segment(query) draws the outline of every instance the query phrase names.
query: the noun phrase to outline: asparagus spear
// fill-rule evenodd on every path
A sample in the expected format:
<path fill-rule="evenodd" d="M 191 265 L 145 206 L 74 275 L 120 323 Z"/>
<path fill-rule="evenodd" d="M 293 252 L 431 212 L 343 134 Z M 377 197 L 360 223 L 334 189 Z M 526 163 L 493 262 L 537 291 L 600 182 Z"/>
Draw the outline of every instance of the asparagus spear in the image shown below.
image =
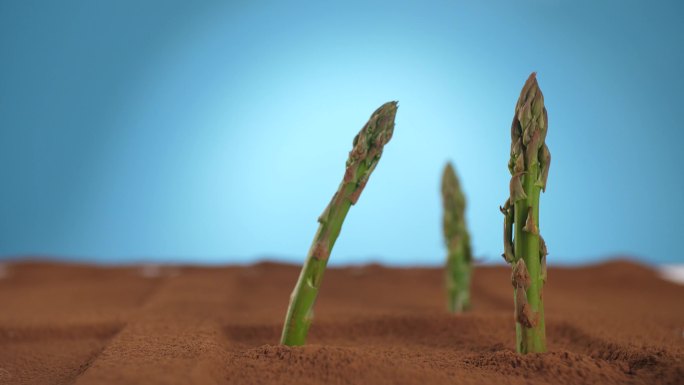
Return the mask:
<path fill-rule="evenodd" d="M 466 202 L 452 164 L 448 162 L 443 171 L 441 190 L 443 202 L 443 228 L 446 246 L 448 250 L 446 276 L 447 299 L 447 307 L 450 312 L 459 313 L 470 308 L 470 285 L 472 265 L 472 260 L 469 235 L 466 227 L 464 214 Z"/>
<path fill-rule="evenodd" d="M 380 159 L 384 146 L 392 137 L 397 106 L 397 102 L 393 101 L 384 104 L 373 113 L 369 120 L 356 136 L 346 164 L 346 170 L 343 179 L 331 201 L 317 220 L 320 224 L 295 287 L 292 293 L 281 337 L 281 344 L 291 346 L 304 345 L 313 316 L 313 306 L 316 299 L 328 258 L 341 229 L 344 220 L 351 206 L 357 202 L 372 172 Z"/>
<path fill-rule="evenodd" d="M 539 204 L 540 192 L 545 190 L 551 157 L 545 142 L 548 121 L 543 96 L 536 79 L 536 73 L 531 73 L 522 90 L 515 109 L 515 114 L 511 129 L 511 154 L 508 166 L 512 176 L 510 182 L 510 195 L 501 210 L 504 215 L 504 259 L 512 265 L 512 282 L 514 289 L 517 351 L 521 354 L 546 351 L 546 343 L 543 298 L 543 286 L 546 280 L 546 246 L 539 232 Z"/>

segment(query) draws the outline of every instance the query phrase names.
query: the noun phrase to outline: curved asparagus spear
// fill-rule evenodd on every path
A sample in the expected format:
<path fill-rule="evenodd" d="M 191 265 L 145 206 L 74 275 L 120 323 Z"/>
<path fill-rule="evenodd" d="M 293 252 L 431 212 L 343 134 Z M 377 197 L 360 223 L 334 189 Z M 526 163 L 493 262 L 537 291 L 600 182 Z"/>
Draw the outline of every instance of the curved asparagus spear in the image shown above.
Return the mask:
<path fill-rule="evenodd" d="M 352 149 L 349 154 L 343 179 L 331 201 L 317 220 L 320 224 L 291 297 L 281 337 L 282 345 L 304 345 L 313 316 L 313 307 L 321 282 L 328 258 L 341 229 L 342 224 L 351 205 L 356 203 L 367 182 L 369 177 L 380 159 L 384 146 L 392 137 L 397 106 L 397 102 L 393 101 L 384 104 L 373 113 L 369 120 L 354 139 Z"/>
<path fill-rule="evenodd" d="M 446 284 L 448 301 L 447 306 L 450 312 L 459 313 L 470 308 L 470 281 L 472 266 L 472 260 L 469 235 L 467 229 L 464 216 L 466 201 L 460 187 L 459 181 L 451 163 L 447 163 L 443 172 L 441 189 L 443 204 L 443 228 L 445 240 L 448 251 L 446 275 Z"/>
<path fill-rule="evenodd" d="M 540 192 L 545 190 L 550 162 L 550 153 L 545 143 L 548 122 L 543 96 L 536 79 L 536 74 L 532 73 L 524 85 L 516 106 L 511 131 L 511 155 L 508 166 L 512 176 L 510 183 L 510 195 L 501 210 L 504 215 L 504 259 L 512 265 L 512 282 L 514 289 L 517 351 L 521 353 L 540 352 L 546 351 L 546 343 L 543 298 L 543 286 L 546 280 L 546 246 L 539 232 L 539 204 Z"/>

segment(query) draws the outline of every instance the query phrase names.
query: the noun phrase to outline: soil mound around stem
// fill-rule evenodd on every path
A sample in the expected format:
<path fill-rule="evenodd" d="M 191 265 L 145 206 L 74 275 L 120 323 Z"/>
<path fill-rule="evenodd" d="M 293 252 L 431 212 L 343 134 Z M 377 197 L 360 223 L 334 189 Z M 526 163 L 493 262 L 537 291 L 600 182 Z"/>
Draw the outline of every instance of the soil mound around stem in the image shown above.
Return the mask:
<path fill-rule="evenodd" d="M 155 266 L 111 268 L 49 263 L 4 263 L 0 287 L 0 384 L 423 384 L 684 384 L 684 287 L 661 280 L 655 272 L 634 262 L 620 261 L 579 268 L 550 268 L 545 295 L 549 353 L 521 356 L 514 352 L 513 298 L 509 267 L 479 267 L 473 278 L 473 310 L 463 315 L 447 314 L 442 270 L 424 268 L 391 268 L 375 265 L 331 269 L 326 272 L 307 346 L 287 347 L 278 344 L 288 298 L 299 273 L 298 267 L 273 263 L 214 268 Z"/>

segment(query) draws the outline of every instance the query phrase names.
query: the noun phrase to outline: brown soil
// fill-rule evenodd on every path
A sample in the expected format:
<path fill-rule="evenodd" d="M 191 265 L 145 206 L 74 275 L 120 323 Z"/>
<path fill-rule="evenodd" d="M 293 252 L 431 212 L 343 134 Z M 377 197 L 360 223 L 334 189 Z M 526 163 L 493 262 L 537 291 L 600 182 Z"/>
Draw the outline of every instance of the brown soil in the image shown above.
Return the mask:
<path fill-rule="evenodd" d="M 204 268 L 109 268 L 39 263 L 6 264 L 0 284 L 0 384 L 186 384 L 421 384 L 684 384 L 684 287 L 660 280 L 650 269 L 626 262 L 614 262 L 588 268 L 551 268 L 545 297 L 550 353 L 522 356 L 515 354 L 512 291 L 508 267 L 481 267 L 474 276 L 473 311 L 460 317 L 445 313 L 441 271 L 434 269 L 401 269 L 376 266 L 331 269 L 324 278 L 308 346 L 295 348 L 278 346 L 279 331 L 291 290 L 298 275 L 298 267 L 267 263 L 246 267 Z"/>

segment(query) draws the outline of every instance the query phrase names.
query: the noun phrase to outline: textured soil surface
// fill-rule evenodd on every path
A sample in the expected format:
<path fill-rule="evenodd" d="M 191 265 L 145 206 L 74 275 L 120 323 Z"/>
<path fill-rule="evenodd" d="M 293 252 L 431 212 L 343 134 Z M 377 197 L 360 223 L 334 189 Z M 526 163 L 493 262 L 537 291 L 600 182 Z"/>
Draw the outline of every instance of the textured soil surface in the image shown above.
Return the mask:
<path fill-rule="evenodd" d="M 583 268 L 551 268 L 545 294 L 549 353 L 519 357 L 514 351 L 514 331 L 510 270 L 506 267 L 481 267 L 474 276 L 473 309 L 468 315 L 454 316 L 445 313 L 441 271 L 434 269 L 403 269 L 368 266 L 328 270 L 322 285 L 308 347 L 290 348 L 277 344 L 290 292 L 298 275 L 298 267 L 267 263 L 244 267 L 204 268 L 154 266 L 110 268 L 40 263 L 4 264 L 0 281 L 0 384 L 184 384 L 373 384 L 684 384 L 684 287 L 660 280 L 652 270 L 626 262 L 616 262 Z"/>

